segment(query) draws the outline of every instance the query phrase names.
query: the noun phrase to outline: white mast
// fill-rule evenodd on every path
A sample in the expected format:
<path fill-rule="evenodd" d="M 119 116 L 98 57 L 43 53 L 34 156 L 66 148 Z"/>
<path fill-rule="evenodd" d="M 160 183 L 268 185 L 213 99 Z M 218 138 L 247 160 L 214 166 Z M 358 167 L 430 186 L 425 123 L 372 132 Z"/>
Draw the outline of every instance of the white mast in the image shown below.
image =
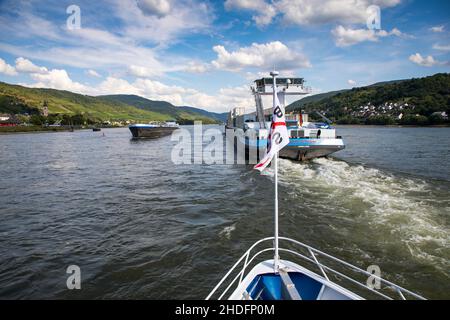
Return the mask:
<path fill-rule="evenodd" d="M 274 157 L 273 162 L 274 160 L 274 179 L 275 177 L 274 186 L 274 234 L 274 272 L 278 274 L 279 265 L 278 234 L 278 151 Z M 273 77 L 273 106 L 276 102 L 277 87 L 276 89 L 276 77 L 279 73 L 277 71 L 273 71 L 269 74 Z"/>

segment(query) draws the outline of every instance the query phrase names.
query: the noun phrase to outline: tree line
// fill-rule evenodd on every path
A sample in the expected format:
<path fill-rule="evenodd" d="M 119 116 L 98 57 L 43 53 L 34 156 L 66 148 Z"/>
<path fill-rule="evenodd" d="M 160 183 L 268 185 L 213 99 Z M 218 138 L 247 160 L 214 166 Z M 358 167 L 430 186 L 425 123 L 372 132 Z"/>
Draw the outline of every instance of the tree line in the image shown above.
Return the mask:
<path fill-rule="evenodd" d="M 450 124 L 449 120 L 439 114 L 443 112 L 450 116 L 450 74 L 446 73 L 442 73 L 429 77 L 383 83 L 366 87 L 354 88 L 320 100 L 307 103 L 300 108 L 306 112 L 319 111 L 323 112 L 329 118 L 340 124 L 371 124 L 388 125 L 392 124 L 419 125 Z M 402 110 L 393 110 L 385 114 L 378 114 L 365 117 L 353 115 L 363 106 L 369 104 L 375 106 L 381 106 L 387 103 L 408 104 L 411 108 L 406 108 Z"/>

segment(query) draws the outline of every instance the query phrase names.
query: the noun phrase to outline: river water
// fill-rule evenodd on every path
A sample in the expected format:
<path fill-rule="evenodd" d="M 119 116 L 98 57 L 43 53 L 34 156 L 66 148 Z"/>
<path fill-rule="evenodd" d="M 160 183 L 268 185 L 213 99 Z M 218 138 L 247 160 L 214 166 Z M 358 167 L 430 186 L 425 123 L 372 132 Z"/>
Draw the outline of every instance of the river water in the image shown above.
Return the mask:
<path fill-rule="evenodd" d="M 153 140 L 133 141 L 127 128 L 74 132 L 0 135 L 0 299 L 54 298 L 59 299 L 81 298 L 174 299 L 203 299 L 225 273 L 254 241 L 273 234 L 273 173 L 270 168 L 264 176 L 243 165 L 174 165 L 171 160 L 171 150 L 176 143 L 169 137 Z M 429 298 L 450 298 L 450 128 L 339 127 L 338 131 L 348 147 L 328 159 L 317 159 L 305 164 L 280 159 L 280 234 L 304 242 L 359 266 L 380 265 L 382 276 Z M 81 267 L 81 290 L 68 290 L 66 269 L 70 264 Z"/>

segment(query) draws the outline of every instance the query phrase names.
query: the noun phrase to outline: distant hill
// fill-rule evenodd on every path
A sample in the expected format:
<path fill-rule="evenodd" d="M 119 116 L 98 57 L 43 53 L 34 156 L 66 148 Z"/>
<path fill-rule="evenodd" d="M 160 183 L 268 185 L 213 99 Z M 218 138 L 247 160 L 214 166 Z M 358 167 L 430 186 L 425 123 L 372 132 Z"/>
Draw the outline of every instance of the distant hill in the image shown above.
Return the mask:
<path fill-rule="evenodd" d="M 74 93 L 69 91 L 40 88 L 32 88 L 0 82 L 0 113 L 17 114 L 39 114 L 42 110 L 44 102 L 46 100 L 50 114 L 56 114 L 71 115 L 82 114 L 90 118 L 102 120 L 160 121 L 174 119 L 183 123 L 191 122 L 195 120 L 199 120 L 208 123 L 216 123 L 220 121 L 220 114 L 210 113 L 206 111 L 199 109 L 187 107 L 176 107 L 167 102 L 161 101 L 154 101 L 133 95 L 90 96 Z"/>
<path fill-rule="evenodd" d="M 298 111 L 302 109 L 305 105 L 310 103 L 317 102 L 324 99 L 333 97 L 334 96 L 345 92 L 350 90 L 352 89 L 344 89 L 342 90 L 332 91 L 324 93 L 308 96 L 304 98 L 298 100 L 292 103 L 286 107 L 286 110 L 290 112 L 294 111 Z M 370 87 L 383 86 L 383 85 L 399 83 L 408 80 L 394 80 L 390 81 L 380 82 L 367 86 Z"/>
<path fill-rule="evenodd" d="M 343 92 L 348 91 L 344 89 L 345 90 L 334 91 L 308 96 L 294 102 L 287 106 L 286 109 L 289 112 L 300 110 L 302 110 L 303 106 L 304 106 L 309 103 L 317 102 L 323 99 L 328 98 Z"/>
<path fill-rule="evenodd" d="M 450 111 L 450 74 L 442 73 L 427 77 L 415 79 L 389 81 L 377 83 L 369 86 L 311 96 L 297 101 L 287 107 L 287 111 L 303 110 L 307 112 L 318 111 L 324 114 L 329 118 L 339 123 L 393 124 L 437 124 L 447 122 Z"/>
<path fill-rule="evenodd" d="M 408 79 L 402 79 L 400 80 L 395 80 L 379 82 L 366 86 L 368 87 L 379 86 L 391 84 L 396 84 L 406 81 L 410 80 Z"/>
<path fill-rule="evenodd" d="M 214 119 L 219 122 L 223 122 L 224 118 L 223 114 L 210 112 L 202 109 L 191 107 L 183 106 L 185 107 L 177 107 L 165 101 L 161 101 L 151 100 L 135 95 L 105 95 L 98 97 L 108 101 L 115 102 L 119 102 L 136 107 L 140 109 L 163 114 L 167 115 L 175 119 L 195 119 L 200 120 L 203 118 Z M 226 120 L 226 113 L 225 118 Z"/>
<path fill-rule="evenodd" d="M 228 114 L 228 112 L 222 113 L 215 113 L 211 112 L 201 109 L 192 107 L 184 106 L 182 107 L 177 107 L 186 111 L 187 112 L 191 112 L 204 115 L 205 116 L 211 118 L 216 119 L 220 122 L 226 122 Z"/>

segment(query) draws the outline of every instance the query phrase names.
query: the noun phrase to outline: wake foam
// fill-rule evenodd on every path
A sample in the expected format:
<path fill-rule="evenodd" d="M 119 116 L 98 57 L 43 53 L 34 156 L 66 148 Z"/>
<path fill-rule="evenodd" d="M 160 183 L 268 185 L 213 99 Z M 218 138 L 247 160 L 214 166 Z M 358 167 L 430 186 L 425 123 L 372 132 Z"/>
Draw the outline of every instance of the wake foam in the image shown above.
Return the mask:
<path fill-rule="evenodd" d="M 235 224 L 231 225 L 223 228 L 222 232 L 221 230 L 219 234 L 219 235 L 225 237 L 225 238 L 230 239 L 231 235 L 231 233 L 235 230 L 236 226 Z"/>
<path fill-rule="evenodd" d="M 415 258 L 434 262 L 438 268 L 448 276 L 450 252 L 449 222 L 450 212 L 450 201 L 448 197 L 448 186 L 437 186 L 422 179 L 417 179 L 388 173 L 378 169 L 365 167 L 361 165 L 354 165 L 338 160 L 322 158 L 305 163 L 301 163 L 280 159 L 279 163 L 280 173 L 280 184 L 297 203 L 301 201 L 303 205 L 327 209 L 334 218 L 346 220 L 347 227 L 351 223 L 353 228 L 356 224 L 366 224 L 370 226 L 371 236 L 380 241 L 392 240 L 404 245 Z M 273 177 L 273 171 L 269 170 L 268 174 Z M 334 228 L 341 228 L 343 225 L 335 225 Z"/>

